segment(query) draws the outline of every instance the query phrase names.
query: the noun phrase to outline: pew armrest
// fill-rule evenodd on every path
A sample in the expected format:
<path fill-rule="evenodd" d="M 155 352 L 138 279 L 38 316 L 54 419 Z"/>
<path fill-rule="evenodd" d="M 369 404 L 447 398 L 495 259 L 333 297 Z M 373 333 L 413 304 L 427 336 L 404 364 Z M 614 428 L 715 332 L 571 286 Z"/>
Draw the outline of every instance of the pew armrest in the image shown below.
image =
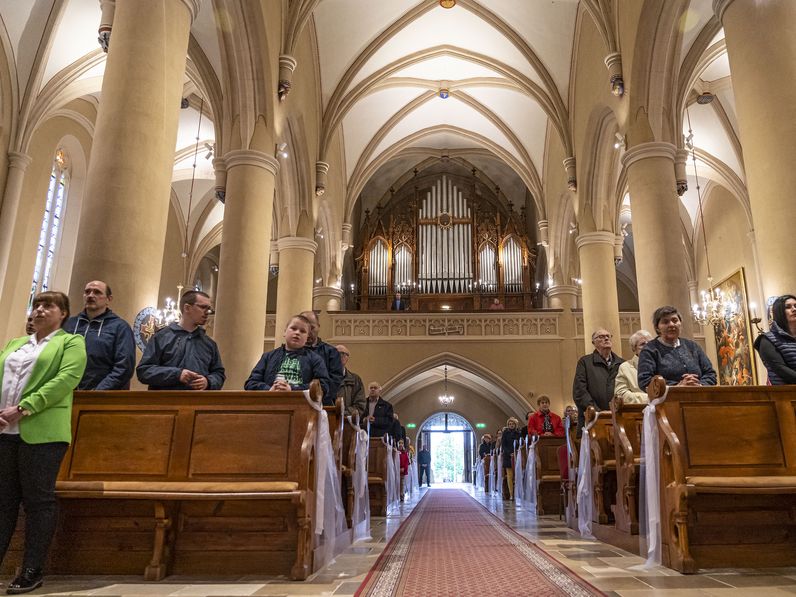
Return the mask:
<path fill-rule="evenodd" d="M 725 477 L 691 476 L 686 478 L 686 482 L 689 487 L 690 492 L 699 493 L 728 494 L 796 494 L 796 476 L 745 476 Z"/>
<path fill-rule="evenodd" d="M 298 483 L 292 482 L 157 482 L 113 481 L 59 481 L 56 485 L 56 491 L 59 496 L 65 498 L 107 498 L 152 499 L 159 500 L 244 499 L 276 497 L 283 497 L 287 494 L 300 494 Z"/>

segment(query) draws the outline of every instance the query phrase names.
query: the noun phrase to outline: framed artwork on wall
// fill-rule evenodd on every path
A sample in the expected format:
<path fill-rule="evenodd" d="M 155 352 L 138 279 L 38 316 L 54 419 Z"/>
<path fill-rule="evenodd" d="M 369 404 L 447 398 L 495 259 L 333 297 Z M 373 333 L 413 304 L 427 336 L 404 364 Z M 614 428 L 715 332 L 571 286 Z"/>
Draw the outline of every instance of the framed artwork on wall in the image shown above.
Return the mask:
<path fill-rule="evenodd" d="M 735 302 L 738 306 L 738 310 L 735 315 L 723 318 L 714 329 L 718 368 L 717 372 L 719 385 L 755 385 L 757 380 L 754 356 L 752 352 L 751 329 L 745 283 L 744 271 L 743 267 L 719 283 L 716 288 L 725 294 L 727 298 Z"/>

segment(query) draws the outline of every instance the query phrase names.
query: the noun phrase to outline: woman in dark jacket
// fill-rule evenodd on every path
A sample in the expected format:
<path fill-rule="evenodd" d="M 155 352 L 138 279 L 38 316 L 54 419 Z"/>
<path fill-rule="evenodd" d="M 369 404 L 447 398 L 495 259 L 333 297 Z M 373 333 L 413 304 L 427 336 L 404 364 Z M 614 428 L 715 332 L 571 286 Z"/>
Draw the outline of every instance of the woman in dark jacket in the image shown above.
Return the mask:
<path fill-rule="evenodd" d="M 503 431 L 501 439 L 502 457 L 502 464 L 505 471 L 505 478 L 508 485 L 509 495 L 509 499 L 513 500 L 514 482 L 514 464 L 513 460 L 515 447 L 515 443 L 520 439 L 519 426 L 519 422 L 517 418 L 512 417 L 507 420 L 507 426 Z"/>
<path fill-rule="evenodd" d="M 796 296 L 789 294 L 777 297 L 772 306 L 772 312 L 773 320 L 770 327 L 770 331 L 760 335 L 755 341 L 754 345 L 767 369 L 769 382 L 774 385 L 796 384 Z"/>
<path fill-rule="evenodd" d="M 652 317 L 657 336 L 646 345 L 639 355 L 638 368 L 638 385 L 644 391 L 655 375 L 661 375 L 666 381 L 667 385 L 694 386 L 716 386 L 716 374 L 709 360 L 702 349 L 694 341 L 680 337 L 682 318 L 674 306 L 664 306 L 657 309 Z"/>
<path fill-rule="evenodd" d="M 490 434 L 486 434 L 482 436 L 482 441 L 479 447 L 479 459 L 483 459 L 485 455 L 489 454 L 493 450 L 492 438 Z"/>

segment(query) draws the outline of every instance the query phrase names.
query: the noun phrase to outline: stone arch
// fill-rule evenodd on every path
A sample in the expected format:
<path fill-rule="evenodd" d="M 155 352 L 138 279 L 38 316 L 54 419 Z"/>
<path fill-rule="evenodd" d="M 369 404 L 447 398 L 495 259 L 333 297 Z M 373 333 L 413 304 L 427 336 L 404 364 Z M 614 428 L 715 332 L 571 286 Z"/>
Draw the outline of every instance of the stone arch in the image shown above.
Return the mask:
<path fill-rule="evenodd" d="M 421 360 L 397 374 L 383 384 L 384 391 L 383 396 L 396 406 L 413 391 L 440 381 L 439 375 L 434 374 L 433 369 L 445 365 L 451 366 L 461 370 L 474 391 L 503 410 L 523 420 L 527 411 L 532 409 L 522 393 L 515 388 L 499 375 L 477 362 L 452 352 L 445 351 Z"/>

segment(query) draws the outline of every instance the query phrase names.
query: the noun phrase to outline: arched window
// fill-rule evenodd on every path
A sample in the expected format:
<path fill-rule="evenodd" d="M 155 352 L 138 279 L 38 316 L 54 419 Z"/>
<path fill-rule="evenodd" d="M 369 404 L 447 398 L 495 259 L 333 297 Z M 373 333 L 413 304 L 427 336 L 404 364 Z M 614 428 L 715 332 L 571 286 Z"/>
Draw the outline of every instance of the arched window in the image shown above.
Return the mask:
<path fill-rule="evenodd" d="M 55 256 L 59 247 L 62 227 L 62 218 L 65 209 L 69 184 L 69 167 L 68 158 L 63 149 L 59 149 L 55 152 L 48 190 L 44 214 L 41 225 L 30 295 L 29 307 L 32 303 L 33 298 L 37 293 L 49 290 Z"/>

